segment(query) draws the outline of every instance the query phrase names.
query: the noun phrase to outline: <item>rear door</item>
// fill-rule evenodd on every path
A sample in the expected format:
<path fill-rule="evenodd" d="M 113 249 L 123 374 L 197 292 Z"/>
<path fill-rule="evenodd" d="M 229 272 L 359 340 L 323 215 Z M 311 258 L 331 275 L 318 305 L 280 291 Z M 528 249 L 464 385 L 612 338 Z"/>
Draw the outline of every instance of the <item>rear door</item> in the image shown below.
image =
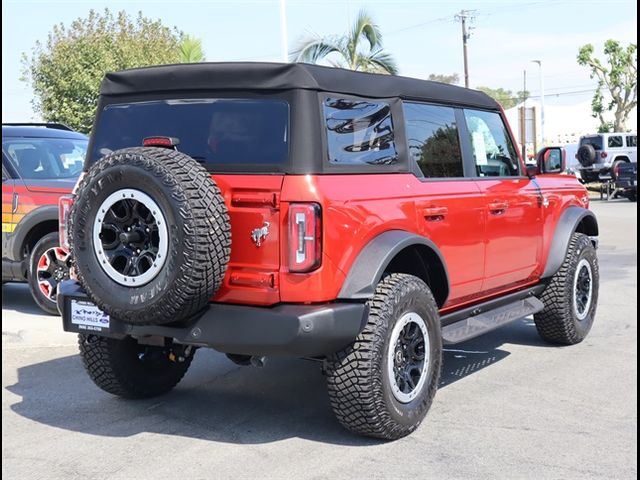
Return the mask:
<path fill-rule="evenodd" d="M 627 153 L 631 162 L 637 162 L 637 134 L 631 135 L 626 135 L 625 141 Z"/>
<path fill-rule="evenodd" d="M 484 209 L 484 197 L 473 179 L 465 178 L 465 168 L 463 160 L 456 111 L 453 107 L 409 102 L 404 102 L 404 113 L 410 158 L 420 182 L 416 188 L 419 193 L 415 201 L 419 232 L 438 246 L 445 259 L 451 284 L 447 307 L 472 300 L 480 294 L 484 272 L 484 235 L 486 213 Z"/>
<path fill-rule="evenodd" d="M 484 198 L 484 207 L 486 218 L 485 255 L 484 281 L 481 289 L 486 294 L 516 287 L 534 280 L 539 272 L 542 244 L 542 199 L 538 185 L 532 180 L 525 176 L 511 137 L 500 113 L 495 112 L 465 109 L 464 114 L 476 171 L 476 183 Z"/>

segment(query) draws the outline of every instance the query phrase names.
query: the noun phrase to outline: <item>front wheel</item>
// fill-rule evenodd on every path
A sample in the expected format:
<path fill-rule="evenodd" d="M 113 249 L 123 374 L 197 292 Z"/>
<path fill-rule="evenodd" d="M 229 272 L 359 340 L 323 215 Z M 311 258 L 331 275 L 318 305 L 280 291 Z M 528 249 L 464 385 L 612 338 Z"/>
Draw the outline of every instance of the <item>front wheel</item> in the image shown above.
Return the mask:
<path fill-rule="evenodd" d="M 47 313 L 54 315 L 59 315 L 56 302 L 59 282 L 69 278 L 69 269 L 71 261 L 70 253 L 60 247 L 58 233 L 54 232 L 46 235 L 37 242 L 31 253 L 28 279 L 31 292 L 36 304 Z"/>
<path fill-rule="evenodd" d="M 587 235 L 574 233 L 571 238 L 564 261 L 557 273 L 552 277 L 541 298 L 545 308 L 534 316 L 535 325 L 542 338 L 551 343 L 570 345 L 579 343 L 586 337 L 593 324 L 597 307 L 599 283 L 599 269 L 595 247 Z"/>
<path fill-rule="evenodd" d="M 331 405 L 340 423 L 349 430 L 362 435 L 391 440 L 403 437 L 411 433 L 419 426 L 430 407 L 437 389 L 442 363 L 442 341 L 437 304 L 427 285 L 420 279 L 411 275 L 394 273 L 383 278 L 378 285 L 373 298 L 369 301 L 370 311 L 368 321 L 364 329 L 352 345 L 328 358 L 326 367 L 328 388 Z"/>

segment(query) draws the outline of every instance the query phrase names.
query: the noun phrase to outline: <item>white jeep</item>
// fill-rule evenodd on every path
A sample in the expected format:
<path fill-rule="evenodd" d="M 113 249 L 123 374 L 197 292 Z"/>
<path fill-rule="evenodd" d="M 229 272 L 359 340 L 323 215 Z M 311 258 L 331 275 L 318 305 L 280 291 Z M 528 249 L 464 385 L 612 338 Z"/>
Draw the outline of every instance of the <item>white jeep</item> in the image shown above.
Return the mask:
<path fill-rule="evenodd" d="M 601 177 L 609 175 L 614 180 L 616 179 L 618 166 L 624 162 L 637 162 L 637 132 L 616 132 L 612 133 L 604 133 L 581 136 L 576 157 L 580 163 L 580 176 L 585 183 L 599 181 Z"/>

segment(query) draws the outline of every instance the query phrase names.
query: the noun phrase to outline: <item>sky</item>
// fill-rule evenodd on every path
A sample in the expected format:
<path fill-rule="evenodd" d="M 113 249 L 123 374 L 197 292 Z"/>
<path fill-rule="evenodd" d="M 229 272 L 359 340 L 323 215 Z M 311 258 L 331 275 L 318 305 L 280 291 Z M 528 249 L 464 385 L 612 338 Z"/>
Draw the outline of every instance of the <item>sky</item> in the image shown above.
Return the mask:
<path fill-rule="evenodd" d="M 540 93 L 540 67 L 531 60 L 542 60 L 546 104 L 567 105 L 591 101 L 596 84 L 586 68 L 577 65 L 576 58 L 580 46 L 591 42 L 600 52 L 605 39 L 613 38 L 626 44 L 637 41 L 637 7 L 635 1 L 621 0 L 598 1 L 582 0 L 553 1 L 501 0 L 467 1 L 286 0 L 288 42 L 292 50 L 303 36 L 339 34 L 347 30 L 360 9 L 365 7 L 382 29 L 384 46 L 397 60 L 401 75 L 424 78 L 433 73 L 457 73 L 463 78 L 461 26 L 453 16 L 463 9 L 472 10 L 474 17 L 469 45 L 470 86 L 502 87 L 514 91 L 522 90 L 525 69 L 527 73 L 527 88 L 535 99 Z M 138 12 L 200 38 L 208 61 L 278 61 L 282 60 L 279 0 L 197 1 L 85 1 L 3 0 L 2 6 L 2 122 L 40 120 L 31 105 L 33 95 L 30 86 L 21 81 L 22 53 L 29 53 L 38 40 L 43 41 L 56 23 L 70 24 L 76 18 L 86 16 L 90 9 L 101 10 L 108 7 L 113 11 L 125 10 L 134 16 Z"/>

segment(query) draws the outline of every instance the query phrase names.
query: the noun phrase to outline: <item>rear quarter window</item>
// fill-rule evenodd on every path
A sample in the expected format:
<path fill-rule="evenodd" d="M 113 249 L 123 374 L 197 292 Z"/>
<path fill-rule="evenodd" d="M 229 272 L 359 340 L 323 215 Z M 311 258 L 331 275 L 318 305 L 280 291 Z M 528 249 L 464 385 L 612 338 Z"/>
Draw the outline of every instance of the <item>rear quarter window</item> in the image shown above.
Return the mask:
<path fill-rule="evenodd" d="M 398 162 L 390 103 L 375 100 L 336 98 L 326 98 L 323 103 L 323 108 L 328 148 L 328 162 L 333 165 L 392 165 Z"/>
<path fill-rule="evenodd" d="M 623 146 L 623 141 L 622 136 L 612 136 L 608 137 L 608 147 L 613 148 L 618 148 Z"/>
<path fill-rule="evenodd" d="M 631 135 L 626 137 L 627 146 L 630 147 L 637 147 L 637 136 L 635 135 Z"/>

